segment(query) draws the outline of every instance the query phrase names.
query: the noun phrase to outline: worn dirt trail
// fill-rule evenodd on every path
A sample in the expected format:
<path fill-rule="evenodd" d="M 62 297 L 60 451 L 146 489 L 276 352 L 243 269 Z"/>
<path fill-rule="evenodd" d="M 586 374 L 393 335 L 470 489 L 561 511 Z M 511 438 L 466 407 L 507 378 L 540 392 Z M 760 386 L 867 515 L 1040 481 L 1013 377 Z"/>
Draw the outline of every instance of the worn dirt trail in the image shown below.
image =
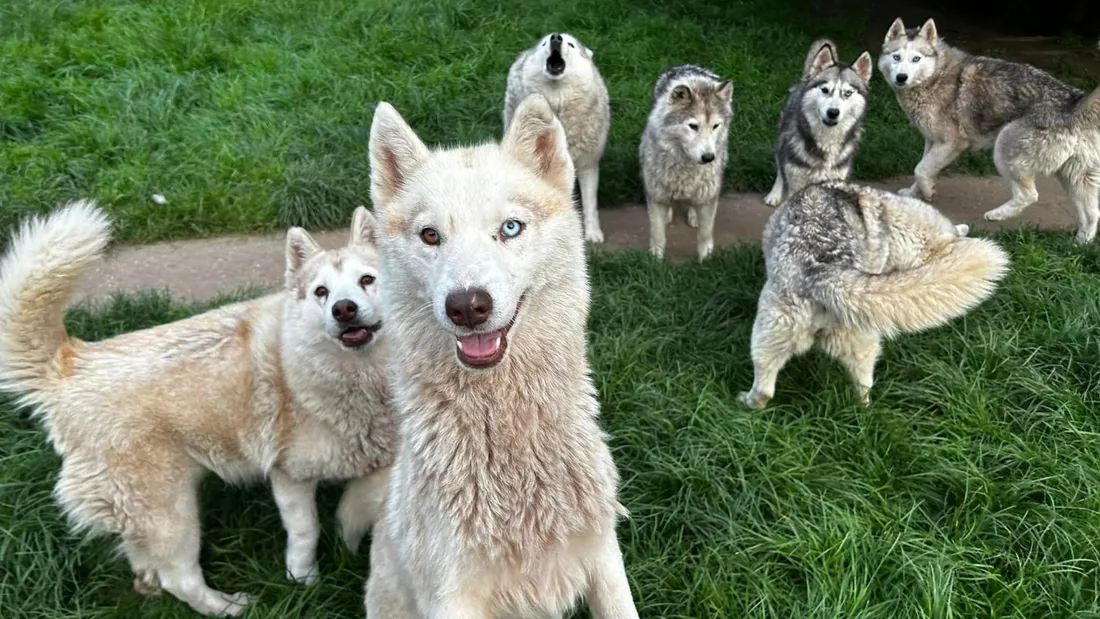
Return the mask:
<path fill-rule="evenodd" d="M 284 265 L 284 233 L 257 236 L 213 238 L 114 248 L 105 260 L 85 274 L 78 285 L 76 300 L 103 298 L 112 292 L 145 289 L 169 290 L 176 299 L 204 300 L 251 285 L 274 289 L 282 283 Z M 1040 179 L 1038 186 L 1040 201 L 1015 220 L 997 223 L 984 221 L 982 213 L 1001 204 L 1011 196 L 1007 183 L 999 177 L 956 176 L 939 178 L 934 204 L 955 222 L 986 230 L 1037 225 L 1041 228 L 1075 230 L 1076 220 L 1073 208 L 1058 183 L 1050 179 Z M 762 193 L 731 193 L 724 196 L 719 207 L 715 228 L 716 245 L 726 245 L 742 242 L 758 242 L 764 225 L 773 210 L 762 203 Z M 640 249 L 648 247 L 648 221 L 644 205 L 633 204 L 600 211 L 608 249 Z M 677 219 L 668 229 L 668 257 L 675 262 L 695 257 L 694 231 L 686 225 L 683 213 L 677 213 Z M 315 232 L 314 237 L 324 247 L 336 247 L 346 242 L 347 230 Z M 869 184 L 892 190 L 908 185 L 912 180 L 908 177 Z"/>

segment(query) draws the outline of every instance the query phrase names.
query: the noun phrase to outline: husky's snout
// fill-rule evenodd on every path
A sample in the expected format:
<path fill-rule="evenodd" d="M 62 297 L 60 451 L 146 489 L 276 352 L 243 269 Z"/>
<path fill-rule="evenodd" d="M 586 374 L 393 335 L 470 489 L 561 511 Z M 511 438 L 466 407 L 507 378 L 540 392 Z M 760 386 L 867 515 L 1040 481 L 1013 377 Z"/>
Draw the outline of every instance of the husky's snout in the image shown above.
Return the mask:
<path fill-rule="evenodd" d="M 448 318 L 457 326 L 473 328 L 485 323 L 489 318 L 493 309 L 493 303 L 491 295 L 486 290 L 479 288 L 451 292 L 446 298 L 445 307 Z"/>
<path fill-rule="evenodd" d="M 840 110 L 837 108 L 830 108 L 825 111 L 825 116 L 822 120 L 826 126 L 834 126 L 838 124 L 840 114 Z"/>
<path fill-rule="evenodd" d="M 563 38 L 559 33 L 555 33 L 550 36 L 550 54 L 547 59 L 546 64 L 546 70 L 549 75 L 556 77 L 564 73 L 566 64 L 561 52 L 563 42 Z"/>
<path fill-rule="evenodd" d="M 904 73 L 900 73 L 895 76 L 895 81 L 897 85 L 905 85 L 908 80 L 908 75 Z"/>
<path fill-rule="evenodd" d="M 375 333 L 382 327 L 380 322 L 373 325 L 363 325 L 359 318 L 359 306 L 350 299 L 343 299 L 333 304 L 331 312 L 334 319 L 343 329 L 338 337 L 347 348 L 358 348 L 372 341 Z"/>

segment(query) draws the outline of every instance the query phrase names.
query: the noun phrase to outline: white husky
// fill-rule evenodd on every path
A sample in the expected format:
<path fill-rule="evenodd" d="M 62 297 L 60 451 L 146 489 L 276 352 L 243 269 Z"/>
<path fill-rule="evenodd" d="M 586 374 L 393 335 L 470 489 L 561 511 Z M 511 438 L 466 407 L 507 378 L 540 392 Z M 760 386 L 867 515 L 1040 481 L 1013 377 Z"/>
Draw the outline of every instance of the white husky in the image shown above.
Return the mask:
<path fill-rule="evenodd" d="M 505 132 L 509 129 L 510 122 L 519 104 L 529 95 L 540 94 L 546 99 L 564 127 L 579 183 L 584 217 L 584 235 L 589 242 L 602 244 L 604 237 L 600 226 L 597 204 L 599 164 L 605 149 L 610 123 L 610 112 L 608 91 L 593 61 L 594 52 L 568 33 L 553 33 L 543 37 L 534 47 L 521 53 L 511 67 L 508 74 L 503 117 Z"/>
<path fill-rule="evenodd" d="M 502 143 L 430 151 L 392 107 L 382 102 L 375 112 L 370 142 L 372 200 L 379 211 L 378 236 L 387 283 L 384 295 L 392 342 L 392 386 L 400 440 L 383 517 L 374 530 L 365 606 L 370 619 L 483 619 L 513 617 L 561 617 L 586 597 L 595 619 L 637 618 L 615 530 L 622 508 L 616 499 L 618 474 L 598 421 L 599 408 L 587 358 L 586 329 L 590 295 L 581 223 L 572 203 L 574 173 L 563 128 L 544 98 L 535 94 L 518 107 Z"/>
<path fill-rule="evenodd" d="M 200 568 L 199 482 L 208 470 L 233 483 L 268 477 L 288 536 L 287 577 L 308 584 L 317 581 L 316 548 L 320 532 L 314 494 L 318 481 L 351 479 L 337 512 L 346 542 L 354 549 L 380 512 L 397 432 L 388 412 L 378 287 L 379 266 L 371 235 L 371 214 L 362 206 L 356 211 L 349 247 L 323 252 L 302 228 L 290 228 L 287 238 L 286 291 L 259 299 L 230 305 L 182 320 L 96 342 L 84 342 L 67 336 L 62 321 L 67 301 L 81 271 L 101 254 L 109 240 L 109 221 L 91 202 L 75 202 L 45 218 L 26 221 L 0 265 L 0 389 L 20 394 L 22 403 L 36 408 L 63 463 L 54 494 L 77 529 L 119 535 L 140 593 L 155 593 L 162 587 L 203 614 L 240 615 L 249 600 L 245 593 L 227 594 L 208 588 Z"/>

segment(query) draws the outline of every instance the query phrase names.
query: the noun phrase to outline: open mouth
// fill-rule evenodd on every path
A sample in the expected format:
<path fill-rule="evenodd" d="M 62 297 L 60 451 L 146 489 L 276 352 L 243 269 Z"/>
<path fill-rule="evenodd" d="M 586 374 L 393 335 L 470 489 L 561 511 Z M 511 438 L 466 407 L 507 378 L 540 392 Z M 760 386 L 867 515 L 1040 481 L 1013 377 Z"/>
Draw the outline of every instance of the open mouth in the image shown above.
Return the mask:
<path fill-rule="evenodd" d="M 566 67 L 566 63 L 559 50 L 552 50 L 546 62 L 546 72 L 550 75 L 556 77 L 562 75 L 564 72 Z"/>
<path fill-rule="evenodd" d="M 379 322 L 374 325 L 368 326 L 361 325 L 349 327 L 342 332 L 339 337 L 344 346 L 351 348 L 358 348 L 372 341 L 374 334 L 380 329 L 381 323 Z"/>
<path fill-rule="evenodd" d="M 456 354 L 461 363 L 471 368 L 478 369 L 490 368 L 500 362 L 506 352 L 508 343 L 507 338 L 508 333 L 515 322 L 524 300 L 522 296 L 511 319 L 502 329 L 484 333 L 475 333 L 465 336 L 456 336 Z"/>

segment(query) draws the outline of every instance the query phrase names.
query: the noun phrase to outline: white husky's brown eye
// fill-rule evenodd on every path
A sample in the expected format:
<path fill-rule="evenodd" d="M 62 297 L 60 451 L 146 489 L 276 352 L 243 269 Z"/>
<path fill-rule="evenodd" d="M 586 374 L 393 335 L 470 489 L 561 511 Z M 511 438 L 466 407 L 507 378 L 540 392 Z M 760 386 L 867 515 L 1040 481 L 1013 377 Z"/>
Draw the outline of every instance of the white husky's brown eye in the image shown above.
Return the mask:
<path fill-rule="evenodd" d="M 359 279 L 359 284 L 364 287 L 368 286 L 374 283 L 376 277 L 369 275 L 364 275 Z"/>
<path fill-rule="evenodd" d="M 327 297 L 329 293 L 328 289 L 323 286 L 318 286 L 314 291 L 314 295 L 319 298 Z"/>
<path fill-rule="evenodd" d="M 433 246 L 438 245 L 440 241 L 439 233 L 434 228 L 424 228 L 420 233 L 420 237 L 425 244 Z"/>
<path fill-rule="evenodd" d="M 698 131 L 700 126 L 696 123 L 689 123 L 689 128 L 694 131 Z"/>
<path fill-rule="evenodd" d="M 721 123 L 715 123 L 712 128 L 712 129 L 717 130 L 720 124 Z"/>

